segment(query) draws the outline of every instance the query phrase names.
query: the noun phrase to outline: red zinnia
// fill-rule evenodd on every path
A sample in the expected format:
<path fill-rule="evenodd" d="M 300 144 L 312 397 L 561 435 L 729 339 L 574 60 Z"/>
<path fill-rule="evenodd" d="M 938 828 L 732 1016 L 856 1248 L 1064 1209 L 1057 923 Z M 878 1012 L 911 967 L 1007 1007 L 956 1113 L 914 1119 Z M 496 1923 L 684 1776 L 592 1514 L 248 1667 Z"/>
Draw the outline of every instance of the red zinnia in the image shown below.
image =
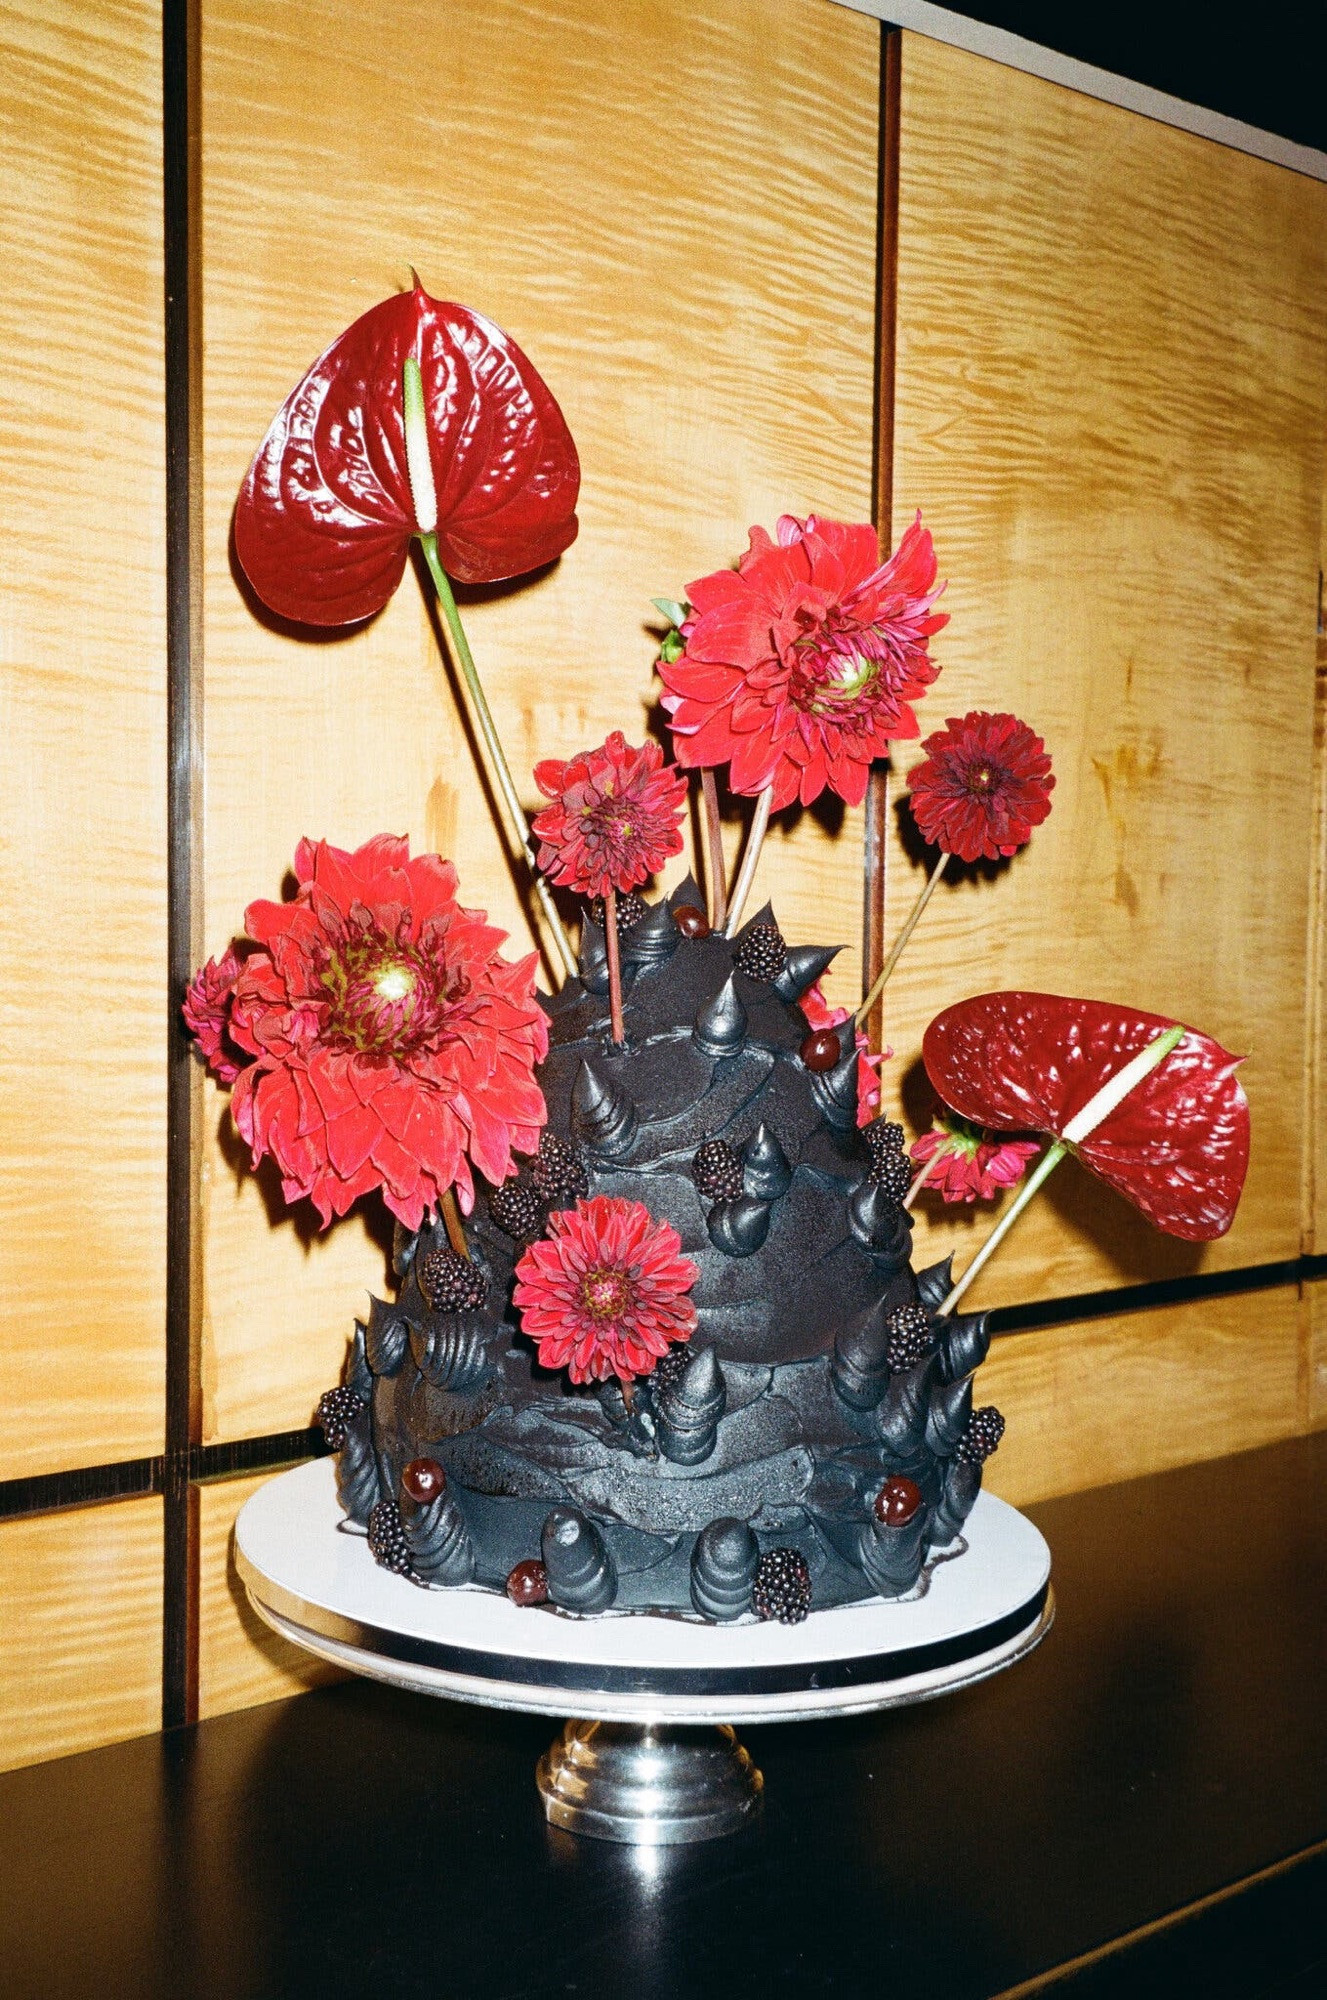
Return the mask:
<path fill-rule="evenodd" d="M 1014 715 L 973 711 L 960 719 L 949 718 L 944 729 L 925 739 L 926 759 L 910 773 L 911 807 L 918 827 L 926 841 L 967 862 L 1011 856 L 1030 839 L 1033 828 L 1048 817 L 1055 780 L 1043 740 Z"/>
<path fill-rule="evenodd" d="M 750 530 L 750 547 L 735 570 L 722 570 L 688 586 L 692 612 L 681 629 L 686 648 L 676 660 L 659 662 L 680 763 L 689 768 L 729 764 L 729 781 L 735 791 L 756 795 L 772 784 L 774 811 L 799 799 L 808 805 L 828 786 L 850 804 L 861 803 L 872 762 L 886 754 L 891 740 L 919 734 L 911 704 L 938 675 L 927 654 L 928 640 L 948 619 L 931 609 L 939 593 L 932 539 L 917 518 L 888 562 L 880 564 L 876 529 L 811 517 L 780 517 L 774 540 L 759 526 Z"/>
<path fill-rule="evenodd" d="M 229 1015 L 234 986 L 240 970 L 240 960 L 232 944 L 219 959 L 209 959 L 190 984 L 182 1008 L 184 1018 L 209 1068 L 220 1084 L 230 1085 L 238 1075 L 244 1059 L 229 1040 Z"/>
<path fill-rule="evenodd" d="M 686 780 L 675 767 L 664 767 L 662 749 L 652 742 L 637 749 L 627 745 L 621 731 L 613 731 L 602 748 L 587 751 L 567 761 L 543 760 L 533 774 L 541 793 L 555 802 L 533 818 L 533 830 L 541 840 L 537 865 L 555 881 L 587 896 L 603 897 L 611 890 L 624 893 L 644 882 L 684 846 L 680 825 L 685 810 Z"/>
<path fill-rule="evenodd" d="M 698 1317 L 689 1293 L 699 1274 L 696 1265 L 679 1255 L 680 1237 L 669 1223 L 656 1223 L 643 1203 L 613 1196 L 596 1196 L 551 1214 L 548 1237 L 532 1244 L 517 1262 L 514 1301 L 521 1311 L 523 1329 L 536 1341 L 541 1366 L 567 1369 L 574 1383 L 616 1376 L 625 1381 L 650 1372 L 671 1343 L 690 1339 Z"/>
<path fill-rule="evenodd" d="M 514 1170 L 513 1148 L 533 1153 L 547 1112 L 533 1070 L 547 1050 L 547 1023 L 533 993 L 534 954 L 513 965 L 497 955 L 506 935 L 455 901 L 456 870 L 436 855 L 410 857 L 406 839 L 378 836 L 353 853 L 302 840 L 294 856 L 297 896 L 289 903 L 255 902 L 246 913 L 246 930 L 256 945 L 237 971 L 227 1027 L 232 1042 L 254 1059 L 236 1076 L 231 1111 L 257 1162 L 270 1152 L 280 1169 L 286 1201 L 309 1196 L 326 1224 L 363 1194 L 380 1186 L 389 1209 L 412 1229 L 453 1185 L 465 1209 L 473 1206 L 472 1164 L 496 1185 Z"/>
<path fill-rule="evenodd" d="M 951 1113 L 944 1113 L 935 1127 L 914 1142 L 909 1155 L 920 1167 L 940 1153 L 940 1158 L 923 1183 L 925 1191 L 938 1191 L 946 1202 L 991 1200 L 1021 1178 L 1040 1149 L 1036 1142 L 1002 1138 L 986 1132 Z"/>

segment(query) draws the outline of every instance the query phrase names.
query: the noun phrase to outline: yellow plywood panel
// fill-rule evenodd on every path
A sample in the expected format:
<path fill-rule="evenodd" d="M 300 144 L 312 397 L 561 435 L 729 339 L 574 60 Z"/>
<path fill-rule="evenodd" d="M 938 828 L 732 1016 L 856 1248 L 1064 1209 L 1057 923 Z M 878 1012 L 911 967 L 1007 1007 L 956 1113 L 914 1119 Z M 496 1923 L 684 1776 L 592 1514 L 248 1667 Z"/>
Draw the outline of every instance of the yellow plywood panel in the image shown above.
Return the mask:
<path fill-rule="evenodd" d="M 162 1502 L 157 1498 L 141 1498 L 0 1523 L 0 1769 L 12 1768 L 153 1731 L 160 1726 L 162 1626 Z"/>
<path fill-rule="evenodd" d="M 1327 188 L 1280 168 L 946 47 L 908 36 L 903 46 L 894 487 L 896 528 L 919 506 L 935 532 L 952 624 L 935 644 L 943 675 L 924 705 L 928 727 L 975 707 L 1016 710 L 1046 735 L 1058 772 L 1052 817 L 1012 865 L 943 884 L 887 996 L 886 1037 L 898 1051 L 888 1079 L 916 1119 L 928 1111 L 916 1067 L 924 1025 L 942 1004 L 1008 985 L 1118 999 L 1198 1024 L 1244 1054 L 1255 1138 L 1247 1194 L 1231 1236 L 1204 1251 L 1156 1237 L 1123 1205 L 1066 1167 L 974 1295 L 985 1302 L 1064 1294 L 1149 1276 L 1294 1256 L 1300 1244 L 1307 925 L 1312 828 L 1314 643 L 1327 383 Z M 925 861 L 894 844 L 888 935 L 922 882 Z M 944 1213 L 919 1229 L 920 1253 L 974 1242 L 973 1224 Z"/>
<path fill-rule="evenodd" d="M 486 311 L 520 340 L 561 399 L 584 461 L 580 540 L 549 575 L 465 608 L 471 636 L 515 770 L 599 740 L 615 724 L 639 741 L 653 696 L 650 600 L 737 556 L 749 525 L 790 509 L 865 519 L 870 513 L 878 35 L 876 24 L 804 0 L 496 1 L 467 11 L 459 38 L 426 0 L 370 0 L 329 17 L 314 1 L 203 0 L 201 11 L 205 381 L 206 943 L 219 949 L 253 896 L 275 894 L 302 833 L 351 844 L 387 828 L 457 859 L 464 897 L 526 937 L 414 576 L 378 620 L 352 635 L 313 644 L 272 628 L 240 594 L 227 551 L 231 505 L 249 459 L 275 410 L 307 364 L 352 318 L 404 281 L 412 261 L 431 290 Z M 314 1242 L 222 1139 L 223 1101 L 213 1095 L 207 1111 L 203 1386 L 206 1436 L 256 1433 L 307 1421 L 318 1392 L 336 1377 L 351 1316 L 384 1281 L 384 1260 L 357 1218 Z M 832 835 L 806 814 L 795 838 L 772 840 L 763 874 L 790 933 L 845 941 L 838 991 L 854 992 L 861 921 L 860 815 Z M 419 87 L 443 36 L 446 88 Z"/>
<path fill-rule="evenodd" d="M 1303 1361 L 1304 1321 L 1298 1289 L 1288 1287 L 1260 1293 L 1206 1300 L 1000 1338 L 975 1380 L 976 1401 L 996 1404 L 1007 1417 L 1007 1434 L 986 1472 L 990 1489 L 1016 1505 L 1233 1453 L 1300 1433 L 1308 1427 Z"/>
<path fill-rule="evenodd" d="M 222 1480 L 198 1485 L 199 1568 L 199 1609 L 198 1710 L 200 1719 L 293 1694 L 340 1677 L 337 1671 L 273 1633 L 252 1611 L 234 1566 L 232 1541 L 235 1519 L 246 1501 L 272 1474 Z"/>
<path fill-rule="evenodd" d="M 0 461 L 0 739 L 5 753 L 0 812 L 0 960 L 0 1277 L 10 1308 L 0 1355 L 0 1478 L 155 1452 L 161 1446 L 164 1237 L 165 722 L 160 9 L 148 0 L 114 0 L 93 10 L 55 0 L 16 0 L 0 24 L 0 128 L 4 133 L 6 197 L 0 216 Z"/>
<path fill-rule="evenodd" d="M 1317 1281 L 1305 1286 L 1306 1344 L 1306 1366 L 1307 1428 L 1317 1428 L 1327 1424 L 1327 1282 Z"/>

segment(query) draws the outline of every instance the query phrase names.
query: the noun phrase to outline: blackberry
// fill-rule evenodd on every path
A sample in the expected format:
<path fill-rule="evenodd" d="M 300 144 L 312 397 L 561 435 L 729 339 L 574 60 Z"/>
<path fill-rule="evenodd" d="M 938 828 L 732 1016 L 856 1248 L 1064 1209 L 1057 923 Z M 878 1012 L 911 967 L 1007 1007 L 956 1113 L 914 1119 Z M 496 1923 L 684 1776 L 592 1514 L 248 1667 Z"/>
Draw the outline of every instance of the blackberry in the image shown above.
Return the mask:
<path fill-rule="evenodd" d="M 735 1200 L 743 1193 L 742 1166 L 737 1154 L 724 1139 L 711 1139 L 702 1144 L 693 1158 L 691 1170 L 694 1183 L 703 1198 L 713 1201 Z"/>
<path fill-rule="evenodd" d="M 322 1428 L 328 1448 L 338 1452 L 343 1447 L 350 1424 L 359 1416 L 366 1406 L 362 1399 L 349 1386 L 341 1385 L 328 1391 L 320 1398 L 315 1421 Z"/>
<path fill-rule="evenodd" d="M 656 1390 L 670 1387 L 681 1379 L 692 1357 L 689 1342 L 674 1342 L 657 1362 L 648 1379 Z"/>
<path fill-rule="evenodd" d="M 619 935 L 641 921 L 650 907 L 644 898 L 634 892 L 628 892 L 617 896 L 616 901 L 617 928 Z M 596 898 L 591 905 L 591 918 L 600 929 L 605 929 L 605 910 L 603 901 Z"/>
<path fill-rule="evenodd" d="M 542 1202 L 549 1207 L 567 1207 L 588 1193 L 589 1184 L 587 1171 L 582 1161 L 571 1145 L 545 1128 L 541 1135 L 539 1151 L 530 1169 L 535 1190 Z"/>
<path fill-rule="evenodd" d="M 863 1129 L 862 1135 L 874 1164 L 880 1157 L 900 1154 L 903 1150 L 905 1135 L 903 1125 L 877 1118 Z"/>
<path fill-rule="evenodd" d="M 868 1170 L 868 1178 L 895 1202 L 901 1204 L 911 1186 L 913 1175 L 910 1161 L 902 1151 L 886 1151 L 882 1149 L 876 1153 Z"/>
<path fill-rule="evenodd" d="M 761 923 L 753 926 L 745 932 L 734 955 L 734 963 L 737 969 L 752 979 L 769 983 L 783 971 L 786 958 L 786 944 L 776 924 Z"/>
<path fill-rule="evenodd" d="M 981 1464 L 996 1451 L 1005 1431 L 1005 1420 L 998 1408 L 992 1405 L 973 1409 L 966 1427 L 955 1448 L 955 1456 L 970 1464 Z"/>
<path fill-rule="evenodd" d="M 405 1538 L 399 1507 L 394 1500 L 383 1498 L 376 1502 L 370 1514 L 368 1522 L 368 1542 L 371 1553 L 378 1564 L 395 1574 L 406 1576 L 411 1573 L 410 1553 Z"/>
<path fill-rule="evenodd" d="M 475 1263 L 461 1256 L 448 1245 L 431 1249 L 417 1264 L 416 1274 L 427 1301 L 435 1312 L 456 1313 L 477 1310 L 484 1304 L 488 1282 Z"/>
<path fill-rule="evenodd" d="M 797 1624 L 807 1617 L 811 1601 L 812 1587 L 808 1564 L 799 1551 L 790 1547 L 777 1547 L 760 1556 L 752 1586 L 752 1605 L 758 1617 L 765 1621 L 776 1619 L 783 1624 Z"/>
<path fill-rule="evenodd" d="M 896 1309 L 889 1315 L 887 1323 L 888 1333 L 886 1356 L 890 1369 L 896 1371 L 909 1368 L 922 1359 L 932 1345 L 932 1331 L 928 1314 L 920 1304 L 909 1304 Z"/>
<path fill-rule="evenodd" d="M 531 1240 L 542 1232 L 542 1215 L 539 1199 L 532 1187 L 522 1179 L 513 1179 L 503 1183 L 489 1195 L 488 1204 L 493 1219 L 504 1232 L 518 1242 Z"/>

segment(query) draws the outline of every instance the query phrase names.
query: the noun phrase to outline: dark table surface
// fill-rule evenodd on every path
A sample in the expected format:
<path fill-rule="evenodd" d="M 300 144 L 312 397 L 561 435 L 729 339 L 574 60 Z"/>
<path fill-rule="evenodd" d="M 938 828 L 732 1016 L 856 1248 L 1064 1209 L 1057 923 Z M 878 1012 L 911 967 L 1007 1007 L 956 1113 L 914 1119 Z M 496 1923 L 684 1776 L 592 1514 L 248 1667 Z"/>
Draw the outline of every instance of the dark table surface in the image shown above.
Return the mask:
<path fill-rule="evenodd" d="M 133 1995 L 138 2000 L 282 2000 L 291 1995 L 392 1995 L 394 2000 L 554 2000 L 554 1996 L 860 1995 L 993 1996 L 1062 1970 L 1073 1995 L 1327 1995 L 1327 1703 L 1324 1699 L 1324 1510 L 1327 1434 L 1029 1509 L 1051 1542 L 1059 1614 L 1035 1655 L 994 1680 L 927 1705 L 872 1717 L 742 1730 L 768 1784 L 761 1823 L 728 1840 L 646 1856 L 546 1828 L 532 1771 L 555 1726 L 356 1683 L 0 1777 L 0 1993 L 10 2000 Z"/>

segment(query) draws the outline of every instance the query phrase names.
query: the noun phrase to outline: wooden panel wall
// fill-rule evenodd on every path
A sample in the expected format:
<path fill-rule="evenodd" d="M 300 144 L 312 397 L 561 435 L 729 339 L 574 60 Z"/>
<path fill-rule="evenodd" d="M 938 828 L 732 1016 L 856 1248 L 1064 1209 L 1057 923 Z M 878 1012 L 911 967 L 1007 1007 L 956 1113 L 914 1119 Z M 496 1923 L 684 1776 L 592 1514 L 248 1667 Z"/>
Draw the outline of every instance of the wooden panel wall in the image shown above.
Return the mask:
<path fill-rule="evenodd" d="M 230 513 L 246 464 L 285 393 L 331 336 L 418 268 L 429 288 L 485 310 L 521 340 L 562 401 L 584 461 L 580 539 L 550 576 L 470 609 L 468 625 L 515 771 L 597 740 L 616 724 L 639 740 L 653 695 L 650 599 L 739 554 L 749 524 L 790 508 L 869 518 L 872 458 L 878 31 L 873 23 L 801 0 L 665 0 L 624 10 L 615 0 L 486 0 L 447 41 L 447 88 L 420 90 L 420 68 L 442 33 L 437 9 L 420 0 L 377 0 L 338 11 L 334 35 L 316 1 L 203 0 L 201 18 L 205 388 L 205 944 L 218 950 L 255 894 L 274 894 L 304 832 L 351 844 L 389 828 L 457 859 L 464 895 L 525 934 L 413 576 L 379 620 L 352 636 L 317 645 L 270 629 L 238 590 L 227 553 Z M 228 1141 L 207 1146 L 203 1347 L 204 1435 L 228 1437 L 306 1423 L 319 1391 L 337 1376 L 351 1317 L 383 1278 L 383 1255 L 356 1221 L 315 1242 L 236 1161 Z M 857 944 L 861 927 L 860 824 L 831 841 L 814 820 L 772 844 L 764 873 L 791 928 Z M 847 996 L 859 977 L 852 948 L 838 978 Z M 211 1097 L 206 1130 L 224 1124 L 223 1100 Z"/>
<path fill-rule="evenodd" d="M 0 129 L 3 133 L 7 196 L 0 214 L 0 455 L 0 619 L 3 879 L 0 919 L 0 1274 L 8 1309 L 0 1357 L 0 1479 L 44 1473 L 161 1449 L 164 1285 L 165 803 L 164 492 L 159 9 L 151 0 L 110 0 L 92 12 L 61 0 L 14 0 L 0 23 Z"/>
<path fill-rule="evenodd" d="M 1327 363 L 1327 187 L 950 48 L 903 37 L 894 488 L 896 529 L 919 507 L 935 532 L 952 622 L 936 645 L 944 673 L 924 706 L 930 726 L 972 707 L 1013 708 L 1044 732 L 1056 760 L 1054 812 L 1026 851 L 992 880 L 973 870 L 942 887 L 887 996 L 886 1035 L 898 1052 L 889 1083 L 915 1117 L 927 1113 L 915 1066 L 923 1026 L 938 1007 L 974 991 L 1014 985 L 1119 999 L 1199 1024 L 1247 1058 L 1255 1144 L 1244 1203 L 1230 1236 L 1204 1250 L 1156 1236 L 1123 1204 L 1065 1166 L 973 1295 L 986 1304 L 1060 1295 L 1147 1278 L 1294 1257 L 1300 1250 L 1313 818 L 1314 641 L 1323 493 L 1323 416 Z M 919 1229 L 919 1248 L 961 1243 L 960 1262 L 990 1219 L 948 1211 Z M 896 843 L 890 902 L 897 918 L 924 876 Z"/>

